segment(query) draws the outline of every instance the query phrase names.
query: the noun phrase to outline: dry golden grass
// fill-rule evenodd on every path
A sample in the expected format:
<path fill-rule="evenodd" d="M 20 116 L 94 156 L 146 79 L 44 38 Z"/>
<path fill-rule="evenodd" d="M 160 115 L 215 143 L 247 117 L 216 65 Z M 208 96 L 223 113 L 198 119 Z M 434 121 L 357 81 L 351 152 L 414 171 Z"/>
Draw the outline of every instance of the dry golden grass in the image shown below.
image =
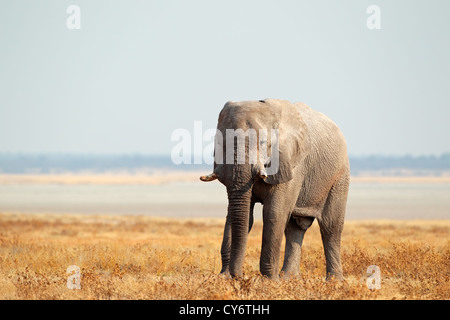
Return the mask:
<path fill-rule="evenodd" d="M 201 219 L 197 220 L 175 219 L 161 219 L 143 216 L 63 215 L 33 215 L 0 213 L 0 299 L 450 299 L 450 221 L 350 221 L 346 223 L 342 241 L 342 256 L 345 282 L 324 282 L 325 266 L 320 234 L 316 223 L 307 231 L 304 243 L 300 278 L 291 280 L 270 281 L 260 276 L 258 271 L 262 223 L 257 220 L 249 238 L 243 279 L 233 280 L 220 277 L 220 247 L 223 228 L 223 220 Z M 381 270 L 381 290 L 369 290 L 366 285 L 366 270 L 369 265 L 377 265 Z M 78 265 L 81 270 L 81 290 L 69 290 L 66 285 L 68 276 L 65 271 L 69 265 Z"/>

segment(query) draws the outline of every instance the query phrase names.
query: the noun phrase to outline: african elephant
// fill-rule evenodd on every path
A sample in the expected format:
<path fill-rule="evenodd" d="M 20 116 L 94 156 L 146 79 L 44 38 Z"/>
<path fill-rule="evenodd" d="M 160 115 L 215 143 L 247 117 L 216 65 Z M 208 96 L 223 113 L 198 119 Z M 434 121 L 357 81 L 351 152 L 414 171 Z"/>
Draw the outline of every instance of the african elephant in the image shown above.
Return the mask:
<path fill-rule="evenodd" d="M 326 261 L 326 278 L 335 277 L 342 280 L 342 270 L 340 258 L 340 241 L 343 228 L 349 181 L 349 163 L 345 138 L 336 124 L 323 114 L 302 103 L 293 103 L 282 100 L 267 99 L 257 101 L 227 102 L 219 114 L 217 132 L 221 133 L 241 129 L 245 132 L 252 128 L 259 135 L 258 144 L 250 144 L 250 135 L 245 136 L 245 157 L 240 157 L 246 161 L 238 161 L 239 156 L 238 143 L 230 145 L 229 136 L 216 135 L 215 156 L 227 154 L 227 161 L 220 161 L 215 157 L 213 173 L 199 177 L 203 181 L 211 181 L 217 179 L 226 187 L 228 198 L 228 208 L 221 250 L 222 262 L 222 273 L 237 277 L 242 277 L 242 268 L 248 236 L 253 223 L 253 210 L 255 203 L 261 203 L 263 207 L 263 231 L 260 261 L 260 271 L 263 275 L 273 279 L 279 276 L 279 262 L 283 233 L 286 237 L 284 262 L 280 274 L 285 277 L 298 276 L 303 236 L 316 218 L 319 224 Z M 260 156 L 257 161 L 250 162 L 250 153 L 256 151 L 259 156 L 263 150 L 267 150 L 267 156 Z M 261 129 L 279 133 L 272 138 L 262 137 Z M 269 173 L 274 157 L 277 151 L 277 170 Z"/>

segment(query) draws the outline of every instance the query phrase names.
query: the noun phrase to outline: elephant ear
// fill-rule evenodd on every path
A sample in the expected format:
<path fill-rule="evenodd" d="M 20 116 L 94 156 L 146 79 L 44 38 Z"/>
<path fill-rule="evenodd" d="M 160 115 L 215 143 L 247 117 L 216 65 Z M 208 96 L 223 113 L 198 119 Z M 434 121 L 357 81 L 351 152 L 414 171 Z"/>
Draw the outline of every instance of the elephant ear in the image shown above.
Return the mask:
<path fill-rule="evenodd" d="M 278 140 L 274 145 L 272 141 L 273 148 L 270 161 L 267 165 L 268 176 L 264 181 L 269 184 L 279 184 L 289 182 L 293 177 L 293 170 L 306 156 L 309 151 L 309 135 L 307 126 L 303 119 L 297 106 L 288 101 L 274 100 L 266 100 L 266 103 L 271 104 L 273 108 L 278 108 L 282 112 L 278 112 L 279 119 L 274 126 L 278 131 Z M 275 153 L 278 146 L 278 170 L 272 174 L 269 173 L 272 165 L 277 164 Z M 274 170 L 277 168 L 271 168 Z"/>

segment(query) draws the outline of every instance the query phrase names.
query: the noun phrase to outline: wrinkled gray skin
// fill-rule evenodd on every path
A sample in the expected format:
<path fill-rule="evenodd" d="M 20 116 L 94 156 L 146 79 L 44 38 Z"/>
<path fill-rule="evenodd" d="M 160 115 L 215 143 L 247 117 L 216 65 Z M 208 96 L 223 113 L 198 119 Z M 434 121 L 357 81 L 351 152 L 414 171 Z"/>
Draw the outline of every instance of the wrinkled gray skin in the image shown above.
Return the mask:
<path fill-rule="evenodd" d="M 225 104 L 219 116 L 217 128 L 225 134 L 225 129 L 279 129 L 279 169 L 277 173 L 267 176 L 260 173 L 265 164 L 215 164 L 213 174 L 200 177 L 204 181 L 210 181 L 216 178 L 226 186 L 228 197 L 228 209 L 221 251 L 222 259 L 221 273 L 241 278 L 248 233 L 252 228 L 254 203 L 263 203 L 263 235 L 260 262 L 260 270 L 263 275 L 273 279 L 279 276 L 279 261 L 283 232 L 286 238 L 285 255 L 281 275 L 285 277 L 298 276 L 303 236 L 316 218 L 320 228 L 326 261 L 326 278 L 342 279 L 342 270 L 340 258 L 340 243 L 343 226 L 349 182 L 349 164 L 345 139 L 338 127 L 327 117 L 302 103 L 292 103 L 280 100 L 262 100 L 258 101 L 230 102 Z M 224 156 L 226 144 L 225 140 L 222 145 Z M 268 141 L 269 149 L 272 142 Z"/>

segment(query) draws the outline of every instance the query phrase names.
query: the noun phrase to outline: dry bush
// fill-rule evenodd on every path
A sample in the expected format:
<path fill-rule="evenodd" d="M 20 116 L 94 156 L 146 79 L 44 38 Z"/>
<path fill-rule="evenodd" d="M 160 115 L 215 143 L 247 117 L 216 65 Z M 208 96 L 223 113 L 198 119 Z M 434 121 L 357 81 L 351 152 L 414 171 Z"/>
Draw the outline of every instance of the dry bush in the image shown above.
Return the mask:
<path fill-rule="evenodd" d="M 449 221 L 350 221 L 346 223 L 342 240 L 342 256 L 345 281 L 325 281 L 325 262 L 319 229 L 316 222 L 306 233 L 303 247 L 299 278 L 289 280 L 271 281 L 261 276 L 258 270 L 262 228 L 262 222 L 257 220 L 249 236 L 243 279 L 229 279 L 218 275 L 221 267 L 220 248 L 224 221 L 209 219 L 188 220 L 178 219 L 161 219 L 141 216 L 61 215 L 31 215 L 2 213 L 0 219 L 0 299 L 288 299 L 450 299 L 450 260 Z M 366 270 L 369 265 L 378 265 L 381 271 L 381 290 L 369 290 L 366 285 Z M 69 290 L 66 285 L 68 276 L 65 271 L 69 265 L 78 265 L 81 271 L 81 290 Z"/>

